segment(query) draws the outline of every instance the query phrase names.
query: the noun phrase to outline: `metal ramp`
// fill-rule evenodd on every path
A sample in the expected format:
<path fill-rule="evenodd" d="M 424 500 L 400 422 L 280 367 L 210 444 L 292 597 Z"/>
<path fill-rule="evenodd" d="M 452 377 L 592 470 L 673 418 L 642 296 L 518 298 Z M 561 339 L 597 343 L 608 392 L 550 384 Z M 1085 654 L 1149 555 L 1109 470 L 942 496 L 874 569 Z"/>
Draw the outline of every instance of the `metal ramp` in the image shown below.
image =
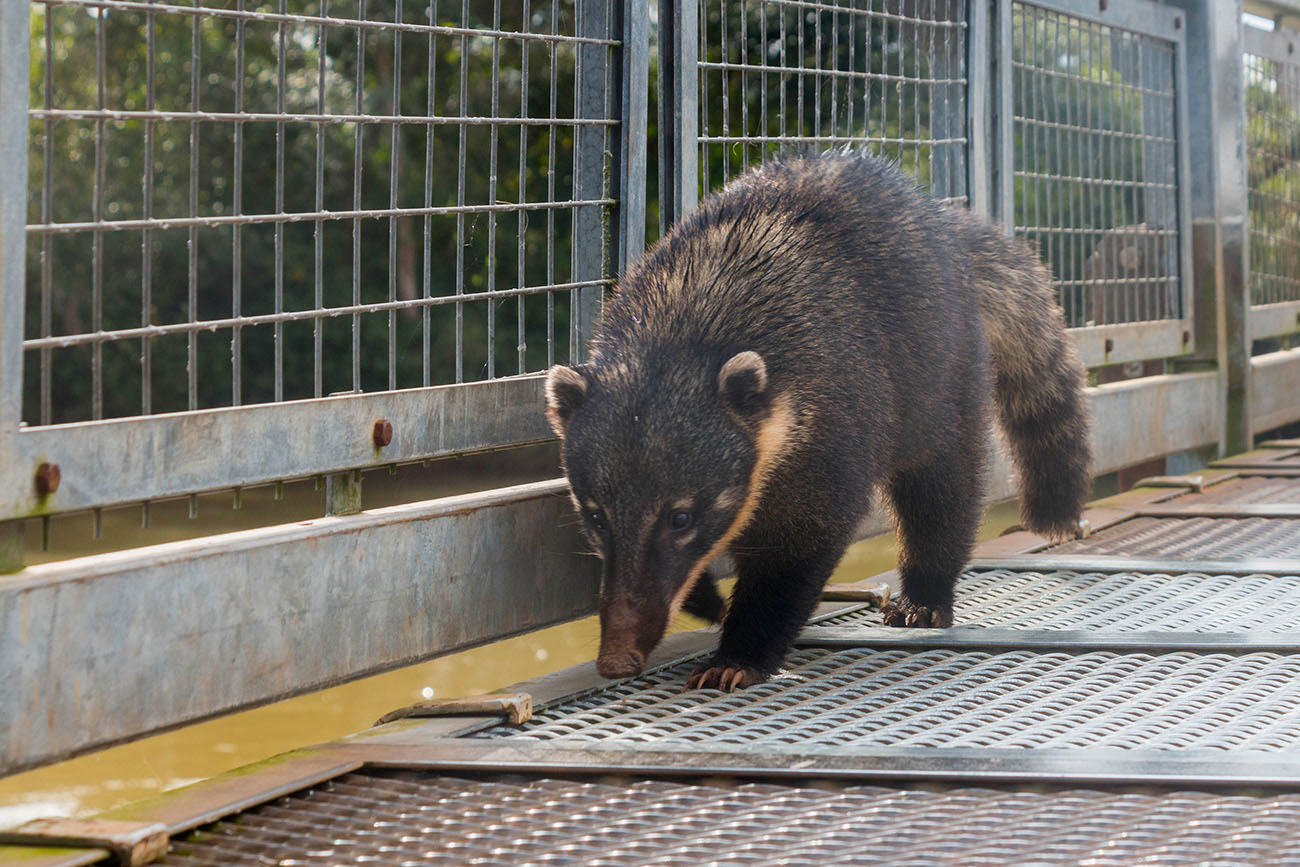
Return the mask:
<path fill-rule="evenodd" d="M 529 721 L 513 726 L 492 715 L 406 719 L 112 814 L 116 818 L 162 822 L 174 832 L 166 864 L 871 864 L 1300 864 L 1300 441 L 1281 441 L 1192 477 L 1169 479 L 1099 502 L 1089 513 L 1091 536 L 1055 546 L 1021 531 L 982 545 L 959 590 L 958 629 L 889 630 L 862 604 L 827 601 L 801 636 L 784 676 L 739 694 L 682 690 L 685 676 L 714 638 L 705 632 L 672 636 L 656 654 L 647 675 L 616 684 L 600 680 L 590 663 L 516 686 L 537 707 Z M 102 853 L 30 853 L 24 865 L 93 863 Z"/>

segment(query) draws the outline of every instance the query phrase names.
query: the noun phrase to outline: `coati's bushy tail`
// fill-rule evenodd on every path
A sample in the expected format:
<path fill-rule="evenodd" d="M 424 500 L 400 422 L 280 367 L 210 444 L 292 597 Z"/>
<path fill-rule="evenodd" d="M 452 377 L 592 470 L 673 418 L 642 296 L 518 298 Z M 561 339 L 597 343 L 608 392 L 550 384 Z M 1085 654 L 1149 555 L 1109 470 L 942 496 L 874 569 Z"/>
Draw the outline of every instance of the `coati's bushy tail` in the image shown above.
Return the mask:
<path fill-rule="evenodd" d="M 1091 489 L 1090 419 L 1082 390 L 1087 374 L 1064 327 L 1063 317 L 1050 282 L 1050 274 L 1024 242 L 972 221 L 969 235 L 981 316 L 987 332 L 995 378 L 995 396 L 1000 424 L 1020 475 L 1023 523 L 1031 531 L 1054 538 L 1072 536 Z"/>

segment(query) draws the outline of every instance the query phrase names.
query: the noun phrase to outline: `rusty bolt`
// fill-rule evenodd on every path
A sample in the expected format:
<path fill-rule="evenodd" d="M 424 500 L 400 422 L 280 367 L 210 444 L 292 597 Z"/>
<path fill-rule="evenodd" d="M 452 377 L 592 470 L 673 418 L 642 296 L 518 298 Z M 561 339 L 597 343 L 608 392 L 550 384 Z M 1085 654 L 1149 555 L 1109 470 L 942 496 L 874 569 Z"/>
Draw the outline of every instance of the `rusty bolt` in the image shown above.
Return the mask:
<path fill-rule="evenodd" d="M 1191 339 L 1190 331 L 1184 330 L 1182 333 L 1182 343 L 1185 344 L 1189 343 Z"/>
<path fill-rule="evenodd" d="M 1109 3 L 1108 0 L 1099 0 L 1099 9 L 1103 12 L 1107 11 Z"/>
<path fill-rule="evenodd" d="M 380 419 L 375 422 L 373 427 L 372 438 L 376 447 L 385 447 L 391 443 L 393 435 L 393 429 L 391 423 L 385 419 Z"/>
<path fill-rule="evenodd" d="M 43 462 L 38 465 L 35 475 L 35 484 L 37 492 L 40 496 L 46 496 L 57 491 L 61 478 L 60 468 L 56 463 Z"/>
<path fill-rule="evenodd" d="M 1114 349 L 1114 343 L 1113 339 L 1107 338 L 1104 344 L 1104 350 L 1106 354 L 1110 354 Z"/>
<path fill-rule="evenodd" d="M 1181 16 L 1176 16 L 1173 21 L 1173 25 L 1175 29 L 1181 29 L 1182 24 L 1182 20 Z"/>

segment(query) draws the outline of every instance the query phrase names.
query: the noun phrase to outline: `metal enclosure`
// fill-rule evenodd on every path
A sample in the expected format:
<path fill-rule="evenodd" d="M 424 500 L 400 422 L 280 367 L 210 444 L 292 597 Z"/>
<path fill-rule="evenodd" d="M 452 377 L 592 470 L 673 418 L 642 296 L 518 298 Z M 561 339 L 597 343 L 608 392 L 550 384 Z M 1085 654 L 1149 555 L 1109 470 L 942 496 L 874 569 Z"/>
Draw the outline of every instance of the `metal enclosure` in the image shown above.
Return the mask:
<path fill-rule="evenodd" d="M 1024 238 L 1052 269 L 1066 321 L 1091 368 L 1150 362 L 1160 373 L 1092 387 L 1098 473 L 1179 452 L 1238 449 L 1255 433 L 1300 420 L 1299 284 L 1300 88 L 1293 31 L 1243 28 L 1239 0 L 667 0 L 655 5 L 618 0 L 194 0 L 0 0 L 0 493 L 0 572 L 0 651 L 0 693 L 25 697 L 0 707 L 0 772 L 590 612 L 598 579 L 571 527 L 553 527 L 568 507 L 561 481 L 356 515 L 361 469 L 548 441 L 540 372 L 555 362 L 580 361 L 606 291 L 642 250 L 656 198 L 661 232 L 721 184 L 784 147 L 864 146 L 887 156 L 953 207 L 972 207 Z M 315 521 L 23 569 L 23 520 L 315 477 L 327 480 L 333 513 Z M 159 605 L 174 619 L 173 675 L 198 672 L 213 655 L 244 654 L 248 668 L 291 659 L 283 669 L 184 688 L 121 660 L 146 660 Z M 993 492 L 1015 493 L 1008 464 L 996 457 Z M 52 689 L 49 671 L 76 688 Z"/>

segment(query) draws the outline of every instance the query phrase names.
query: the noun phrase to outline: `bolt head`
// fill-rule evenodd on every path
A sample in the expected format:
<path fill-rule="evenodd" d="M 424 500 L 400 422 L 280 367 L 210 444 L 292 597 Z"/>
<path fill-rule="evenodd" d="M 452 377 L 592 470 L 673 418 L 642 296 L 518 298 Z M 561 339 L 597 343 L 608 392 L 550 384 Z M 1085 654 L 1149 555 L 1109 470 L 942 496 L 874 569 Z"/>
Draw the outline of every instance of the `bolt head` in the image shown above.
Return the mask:
<path fill-rule="evenodd" d="M 376 447 L 383 447 L 387 446 L 391 443 L 393 435 L 393 429 L 391 423 L 385 419 L 380 419 L 375 422 L 373 427 L 372 438 Z"/>
<path fill-rule="evenodd" d="M 61 479 L 60 467 L 56 463 L 43 462 L 38 465 L 35 475 L 35 486 L 39 495 L 44 496 L 57 492 Z"/>

